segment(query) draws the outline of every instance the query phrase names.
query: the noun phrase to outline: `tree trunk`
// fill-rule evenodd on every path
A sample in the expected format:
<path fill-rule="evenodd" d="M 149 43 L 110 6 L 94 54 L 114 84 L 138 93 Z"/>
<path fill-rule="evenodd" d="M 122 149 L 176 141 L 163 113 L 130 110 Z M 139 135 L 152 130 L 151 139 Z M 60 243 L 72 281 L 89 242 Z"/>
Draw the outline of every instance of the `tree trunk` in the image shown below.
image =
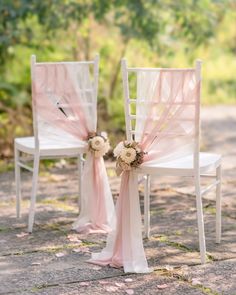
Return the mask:
<path fill-rule="evenodd" d="M 115 68 L 114 75 L 113 74 L 112 79 L 110 84 L 109 95 L 109 99 L 112 99 L 114 95 L 115 89 L 118 79 L 118 77 L 120 69 L 120 61 L 121 59 L 125 54 L 128 46 L 129 40 L 127 40 L 124 42 L 124 46 L 122 50 L 118 61 Z"/>

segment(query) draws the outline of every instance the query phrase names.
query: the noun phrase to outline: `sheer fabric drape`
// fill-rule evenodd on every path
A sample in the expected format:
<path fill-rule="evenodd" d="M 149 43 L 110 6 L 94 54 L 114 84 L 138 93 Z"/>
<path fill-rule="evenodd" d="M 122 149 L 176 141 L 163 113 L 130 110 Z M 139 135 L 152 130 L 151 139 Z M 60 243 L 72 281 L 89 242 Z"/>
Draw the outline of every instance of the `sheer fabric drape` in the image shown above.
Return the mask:
<path fill-rule="evenodd" d="M 136 122 L 135 131 L 135 140 L 139 142 L 141 147 L 146 153 L 142 166 L 149 165 L 153 165 L 175 159 L 193 153 L 194 136 L 195 128 L 195 105 L 199 92 L 199 84 L 196 78 L 194 70 L 180 71 L 169 71 L 162 70 L 153 72 L 144 71 L 138 72 L 137 81 Z M 139 169 L 123 172 L 121 178 L 120 194 L 116 204 L 117 224 L 116 229 L 108 235 L 107 244 L 101 253 L 93 253 L 90 262 L 101 265 L 105 265 L 109 264 L 115 267 L 119 267 L 123 266 L 125 272 L 135 272 L 140 273 L 149 271 L 143 246 L 140 208 L 138 190 L 137 172 L 143 171 Z"/>
<path fill-rule="evenodd" d="M 114 207 L 103 158 L 95 158 L 93 154 L 88 151 L 87 139 L 90 132 L 96 132 L 97 121 L 96 98 L 94 91 L 93 82 L 90 78 L 89 64 L 70 63 L 64 64 L 40 64 L 36 65 L 34 70 L 33 91 L 33 101 L 36 112 L 35 111 L 37 125 L 39 142 L 45 141 L 55 142 L 57 146 L 61 144 L 70 147 L 71 143 L 76 143 L 80 147 L 84 148 L 87 154 L 84 166 L 82 192 L 81 198 L 82 208 L 78 220 L 73 224 L 73 228 L 79 232 L 110 231 L 112 226 L 112 220 L 114 212 Z"/>

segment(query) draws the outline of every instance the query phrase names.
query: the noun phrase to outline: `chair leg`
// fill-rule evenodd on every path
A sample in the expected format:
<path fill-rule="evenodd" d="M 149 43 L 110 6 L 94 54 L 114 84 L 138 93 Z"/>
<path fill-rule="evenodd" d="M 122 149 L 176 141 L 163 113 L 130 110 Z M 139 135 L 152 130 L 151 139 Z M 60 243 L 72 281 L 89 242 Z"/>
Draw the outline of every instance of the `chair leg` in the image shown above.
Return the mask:
<path fill-rule="evenodd" d="M 81 200 L 82 184 L 82 180 L 83 164 L 83 156 L 80 154 L 78 158 L 78 169 L 79 185 L 79 189 L 78 204 L 79 211 L 81 211 L 81 202 L 82 204 Z"/>
<path fill-rule="evenodd" d="M 219 182 L 216 187 L 216 243 L 220 243 L 221 239 L 221 164 L 218 168 L 217 166 L 216 174 L 216 178 Z"/>
<path fill-rule="evenodd" d="M 204 264 L 206 263 L 206 249 L 205 240 L 204 223 L 203 212 L 202 201 L 200 185 L 200 176 L 197 176 L 195 179 L 195 187 L 196 195 L 197 213 L 198 227 L 199 239 L 200 253 L 201 259 L 201 263 Z"/>
<path fill-rule="evenodd" d="M 35 154 L 34 157 L 33 177 L 32 182 L 32 189 L 30 207 L 29 211 L 28 228 L 28 232 L 31 233 L 32 233 L 34 220 L 35 212 L 35 208 L 36 198 L 38 179 L 39 167 L 39 163 L 40 157 L 39 159 L 39 154 Z"/>
<path fill-rule="evenodd" d="M 21 169 L 19 165 L 18 165 L 20 153 L 20 152 L 15 146 L 14 154 L 15 152 L 15 176 L 16 194 L 16 214 L 17 218 L 20 218 L 21 216 L 21 174 Z"/>
<path fill-rule="evenodd" d="M 150 237 L 150 175 L 146 175 L 146 177 L 144 187 L 144 225 L 145 237 L 148 238 Z"/>

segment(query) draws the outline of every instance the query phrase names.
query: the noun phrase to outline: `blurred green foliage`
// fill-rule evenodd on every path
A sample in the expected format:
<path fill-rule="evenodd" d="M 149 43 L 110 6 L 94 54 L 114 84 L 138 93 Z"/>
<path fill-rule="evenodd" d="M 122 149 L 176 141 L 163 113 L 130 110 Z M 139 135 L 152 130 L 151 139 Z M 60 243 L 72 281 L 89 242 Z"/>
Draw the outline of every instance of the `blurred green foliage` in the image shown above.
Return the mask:
<path fill-rule="evenodd" d="M 31 0 L 0 0 L 0 149 L 0 158 L 12 157 L 12 147 L 14 137 L 32 134 L 30 70 L 30 54 L 36 54 L 39 61 L 81 60 L 93 58 L 96 52 L 100 54 L 100 69 L 98 106 L 99 112 L 99 129 L 109 131 L 113 141 L 117 141 L 117 137 L 122 136 L 124 131 L 123 98 L 120 71 L 120 59 L 125 55 L 131 66 L 162 67 L 179 67 L 192 66 L 195 59 L 200 58 L 204 61 L 203 68 L 203 92 L 202 99 L 203 103 L 236 103 L 236 82 L 235 78 L 236 66 L 235 54 L 236 50 L 236 2 L 232 0 L 184 0 L 180 1 L 170 0 L 161 1 L 151 0 L 51 0 L 44 1 Z"/>

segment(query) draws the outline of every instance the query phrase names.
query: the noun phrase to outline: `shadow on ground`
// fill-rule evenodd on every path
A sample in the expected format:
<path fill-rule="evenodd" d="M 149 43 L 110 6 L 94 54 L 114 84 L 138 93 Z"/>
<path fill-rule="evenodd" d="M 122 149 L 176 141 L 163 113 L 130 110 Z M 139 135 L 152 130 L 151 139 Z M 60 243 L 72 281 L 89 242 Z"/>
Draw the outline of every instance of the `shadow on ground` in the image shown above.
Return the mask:
<path fill-rule="evenodd" d="M 200 266 L 200 259 L 198 249 L 198 239 L 194 190 L 190 180 L 175 178 L 163 178 L 153 179 L 151 199 L 151 236 L 149 240 L 144 239 L 144 244 L 149 266 L 155 270 L 151 273 L 143 275 L 131 274 L 124 274 L 123 270 L 106 267 L 98 267 L 87 262 L 92 252 L 100 251 L 105 246 L 106 236 L 102 234 L 90 235 L 79 235 L 71 231 L 71 226 L 78 214 L 77 200 L 78 184 L 75 166 L 69 165 L 64 169 L 53 168 L 49 171 L 41 173 L 38 196 L 36 220 L 33 234 L 27 235 L 28 202 L 31 184 L 30 174 L 23 173 L 23 184 L 22 217 L 18 221 L 15 217 L 15 210 L 14 173 L 11 171 L 0 175 L 1 190 L 0 195 L 0 208 L 1 212 L 0 231 L 0 294 L 101 294 L 105 293 L 122 294 L 225 294 L 236 295 L 236 203 L 235 199 L 236 183 L 234 177 L 236 162 L 236 154 L 234 150 L 236 139 L 233 131 L 236 121 L 232 114 L 236 114 L 236 109 L 226 108 L 224 114 L 221 108 L 216 107 L 203 109 L 203 141 L 204 149 L 210 149 L 216 152 L 223 152 L 224 160 L 223 199 L 223 234 L 221 244 L 215 244 L 215 196 L 213 191 L 202 200 L 204 205 L 206 240 L 208 255 L 208 263 Z M 114 174 L 114 163 L 107 163 L 113 195 L 117 198 L 120 180 Z M 141 209 L 143 212 L 143 189 L 141 185 L 140 190 Z M 202 184 L 207 184 L 205 179 Z"/>

